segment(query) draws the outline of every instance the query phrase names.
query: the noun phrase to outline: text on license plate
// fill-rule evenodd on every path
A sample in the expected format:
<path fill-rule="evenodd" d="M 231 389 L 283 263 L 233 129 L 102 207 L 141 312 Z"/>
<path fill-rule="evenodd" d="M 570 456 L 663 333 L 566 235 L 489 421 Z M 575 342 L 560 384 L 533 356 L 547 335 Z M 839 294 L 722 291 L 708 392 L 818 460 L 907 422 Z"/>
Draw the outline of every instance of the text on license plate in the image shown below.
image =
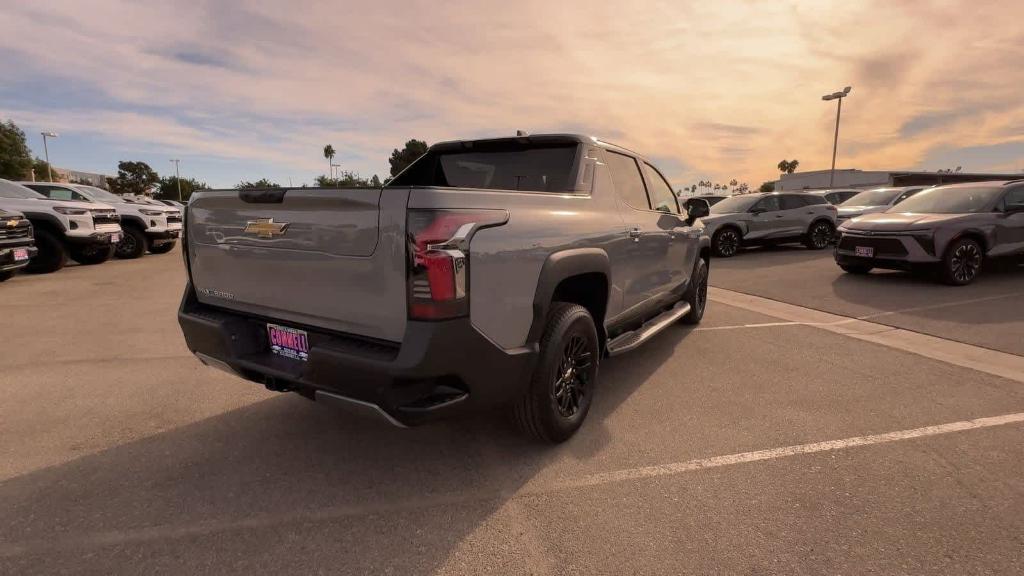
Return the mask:
<path fill-rule="evenodd" d="M 29 259 L 29 255 L 27 249 L 22 248 L 18 249 L 14 249 L 13 254 L 15 263 L 16 262 L 24 261 Z"/>
<path fill-rule="evenodd" d="M 855 255 L 859 257 L 874 257 L 874 248 L 872 247 L 857 246 L 855 249 Z"/>
<path fill-rule="evenodd" d="M 290 358 L 304 361 L 308 360 L 309 347 L 308 340 L 308 335 L 306 331 L 273 324 L 267 324 L 268 339 L 270 346 L 272 352 L 279 355 Z"/>

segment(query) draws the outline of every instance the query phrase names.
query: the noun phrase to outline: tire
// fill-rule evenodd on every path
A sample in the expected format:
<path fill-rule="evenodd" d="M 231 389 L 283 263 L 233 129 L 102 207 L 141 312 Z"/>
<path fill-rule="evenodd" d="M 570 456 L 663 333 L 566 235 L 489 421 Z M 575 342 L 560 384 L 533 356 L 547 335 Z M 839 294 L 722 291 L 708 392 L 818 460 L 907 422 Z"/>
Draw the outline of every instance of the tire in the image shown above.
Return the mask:
<path fill-rule="evenodd" d="M 554 302 L 540 344 L 538 363 L 526 392 L 514 407 L 514 417 L 519 428 L 528 435 L 548 443 L 560 443 L 572 437 L 585 420 L 591 406 L 596 383 L 600 351 L 594 320 L 586 309 L 576 304 Z"/>
<path fill-rule="evenodd" d="M 822 250 L 828 247 L 835 233 L 835 228 L 829 221 L 821 220 L 812 224 L 805 238 L 804 243 L 805 247 L 812 250 Z"/>
<path fill-rule="evenodd" d="M 15 275 L 15 271 L 2 271 L 4 272 L 0 272 L 0 283 L 4 282 L 10 279 Z"/>
<path fill-rule="evenodd" d="M 95 265 L 103 263 L 111 259 L 115 250 L 115 246 L 110 245 L 108 246 L 91 246 L 72 249 L 69 254 L 71 259 L 80 264 L 85 265 Z"/>
<path fill-rule="evenodd" d="M 115 254 L 119 259 L 135 259 L 144 255 L 149 248 L 149 241 L 145 234 L 139 229 L 133 226 L 123 227 L 123 239 L 116 245 Z"/>
<path fill-rule="evenodd" d="M 942 282 L 956 286 L 964 286 L 974 281 L 980 273 L 984 259 L 984 252 L 981 246 L 976 240 L 969 238 L 961 238 L 951 243 L 947 249 L 941 264 L 940 275 Z"/>
<path fill-rule="evenodd" d="M 717 257 L 728 258 L 734 256 L 738 251 L 741 245 L 742 239 L 740 232 L 734 227 L 729 226 L 720 229 L 716 231 L 712 239 L 712 246 Z"/>
<path fill-rule="evenodd" d="M 172 241 L 156 246 L 151 246 L 148 251 L 152 254 L 164 254 L 169 252 L 175 248 L 177 241 Z"/>
<path fill-rule="evenodd" d="M 839 264 L 840 267 L 844 272 L 857 275 L 865 275 L 871 272 L 871 270 L 874 268 L 868 265 L 848 264 Z"/>
<path fill-rule="evenodd" d="M 68 257 L 67 251 L 62 241 L 58 236 L 46 229 L 35 229 L 34 238 L 39 253 L 31 259 L 25 270 L 31 273 L 50 273 L 58 271 L 66 265 Z"/>
<path fill-rule="evenodd" d="M 707 262 L 703 258 L 699 258 L 694 270 L 691 282 L 682 300 L 691 306 L 690 312 L 680 320 L 683 324 L 696 325 L 700 323 L 703 317 L 706 307 L 707 302 L 708 272 Z"/>

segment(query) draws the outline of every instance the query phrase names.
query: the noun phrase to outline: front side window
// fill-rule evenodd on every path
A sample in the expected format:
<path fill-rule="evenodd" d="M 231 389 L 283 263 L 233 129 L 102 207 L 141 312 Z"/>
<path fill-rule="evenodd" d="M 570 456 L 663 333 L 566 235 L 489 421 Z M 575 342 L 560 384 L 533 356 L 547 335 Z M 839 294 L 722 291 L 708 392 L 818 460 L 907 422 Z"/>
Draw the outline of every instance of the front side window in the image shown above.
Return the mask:
<path fill-rule="evenodd" d="M 30 185 L 29 187 L 46 196 L 51 199 L 56 200 L 68 201 L 73 200 L 72 191 L 62 187 L 39 185 Z"/>
<path fill-rule="evenodd" d="M 651 208 L 638 164 L 634 158 L 611 151 L 605 151 L 605 158 L 612 177 L 613 184 L 621 199 L 635 209 L 647 210 Z"/>
<path fill-rule="evenodd" d="M 650 192 L 650 199 L 654 209 L 658 211 L 675 214 L 679 213 L 676 197 L 671 188 L 659 172 L 652 166 L 645 162 L 644 169 L 649 183 L 651 187 Z"/>
<path fill-rule="evenodd" d="M 753 207 L 751 211 L 759 211 L 768 212 L 777 211 L 781 209 L 778 196 L 768 196 L 763 198 Z"/>
<path fill-rule="evenodd" d="M 1008 192 L 1004 199 L 1003 206 L 1004 211 L 1020 211 L 1024 210 L 1024 187 L 1018 188 Z"/>

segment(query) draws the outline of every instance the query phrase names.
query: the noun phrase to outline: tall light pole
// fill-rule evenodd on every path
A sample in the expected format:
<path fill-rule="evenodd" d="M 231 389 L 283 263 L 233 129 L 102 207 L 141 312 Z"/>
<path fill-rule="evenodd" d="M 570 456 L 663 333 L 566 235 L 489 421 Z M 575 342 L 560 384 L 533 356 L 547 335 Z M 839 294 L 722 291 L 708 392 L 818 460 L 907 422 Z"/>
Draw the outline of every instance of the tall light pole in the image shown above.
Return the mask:
<path fill-rule="evenodd" d="M 179 204 L 182 200 L 181 188 L 179 167 L 180 159 L 171 159 L 170 161 L 175 164 L 176 178 L 177 188 L 178 200 Z"/>
<path fill-rule="evenodd" d="M 51 168 L 48 154 L 47 137 L 54 138 L 58 137 L 58 134 L 53 132 L 40 132 L 43 138 L 44 146 L 44 152 L 46 160 L 48 172 L 48 179 L 51 183 L 53 181 L 52 174 L 52 168 Z"/>
<path fill-rule="evenodd" d="M 822 100 L 829 101 L 834 99 L 838 100 L 834 139 L 833 152 L 829 186 L 830 190 L 834 184 L 834 177 L 837 148 L 842 99 L 848 95 L 853 87 L 847 86 L 841 91 L 834 92 L 834 93 L 822 96 Z"/>

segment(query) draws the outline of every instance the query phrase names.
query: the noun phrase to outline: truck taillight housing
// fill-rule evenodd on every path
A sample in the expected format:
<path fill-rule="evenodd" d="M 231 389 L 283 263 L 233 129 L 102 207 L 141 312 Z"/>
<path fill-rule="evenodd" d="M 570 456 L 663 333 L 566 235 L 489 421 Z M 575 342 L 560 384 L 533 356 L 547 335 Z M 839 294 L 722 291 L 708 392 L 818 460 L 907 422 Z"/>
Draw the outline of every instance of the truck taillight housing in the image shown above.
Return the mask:
<path fill-rule="evenodd" d="M 408 262 L 407 267 L 408 289 L 408 313 L 410 319 L 423 320 L 437 320 L 466 316 L 469 311 L 469 245 L 473 234 L 479 229 L 501 225 L 508 221 L 508 213 L 503 210 L 424 210 L 410 209 L 407 214 Z"/>

